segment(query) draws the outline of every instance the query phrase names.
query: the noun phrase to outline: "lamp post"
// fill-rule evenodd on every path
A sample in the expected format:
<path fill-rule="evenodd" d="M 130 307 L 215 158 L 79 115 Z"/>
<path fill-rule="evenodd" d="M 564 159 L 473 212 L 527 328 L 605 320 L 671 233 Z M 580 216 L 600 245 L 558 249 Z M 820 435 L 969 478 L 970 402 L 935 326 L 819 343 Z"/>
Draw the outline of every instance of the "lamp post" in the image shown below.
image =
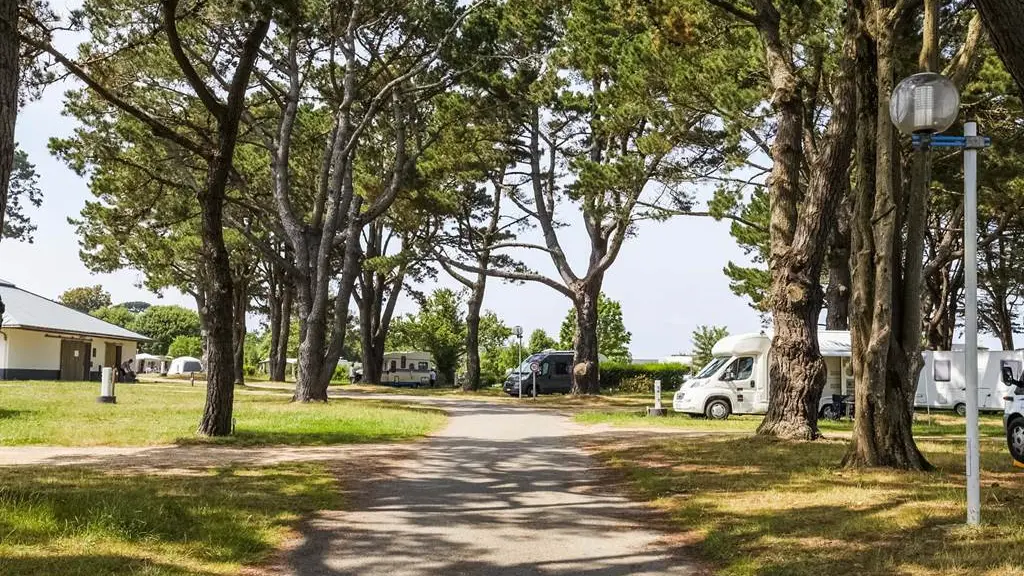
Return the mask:
<path fill-rule="evenodd" d="M 522 345 L 523 327 L 518 325 L 514 327 L 514 334 L 517 338 L 518 342 L 517 353 L 518 358 L 517 371 L 517 380 L 519 399 L 522 399 L 522 370 L 521 372 L 522 364 Z"/>
<path fill-rule="evenodd" d="M 977 151 L 990 145 L 990 138 L 977 136 L 977 124 L 973 121 L 964 122 L 964 136 L 939 135 L 956 121 L 960 102 L 958 91 L 950 80 L 938 74 L 927 72 L 913 75 L 901 81 L 894 91 L 890 103 L 890 115 L 893 123 L 903 134 L 911 134 L 914 147 L 924 161 L 930 147 L 961 148 L 964 152 L 964 261 L 965 283 L 965 355 L 967 424 L 966 429 L 967 525 L 977 525 L 980 521 L 980 453 L 978 424 L 977 311 L 977 262 L 976 258 L 977 228 Z M 924 186 L 928 185 L 929 175 L 924 170 Z"/>

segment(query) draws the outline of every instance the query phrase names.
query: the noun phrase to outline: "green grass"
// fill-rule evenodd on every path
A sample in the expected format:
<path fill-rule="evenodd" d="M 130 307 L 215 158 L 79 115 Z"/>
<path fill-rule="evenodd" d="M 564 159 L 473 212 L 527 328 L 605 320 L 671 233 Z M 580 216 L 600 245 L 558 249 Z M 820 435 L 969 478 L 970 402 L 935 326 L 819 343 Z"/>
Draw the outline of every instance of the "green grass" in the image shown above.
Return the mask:
<path fill-rule="evenodd" d="M 237 574 L 243 565 L 260 564 L 291 535 L 300 517 L 318 509 L 340 509 L 342 497 L 336 480 L 322 464 L 307 463 L 258 468 L 219 468 L 186 475 L 127 475 L 85 468 L 29 467 L 0 467 L 0 574 L 27 576 L 83 576 L 132 575 L 163 576 Z"/>
<path fill-rule="evenodd" d="M 699 431 L 754 432 L 762 420 L 762 416 L 731 416 L 726 420 L 711 420 L 704 418 L 697 418 L 671 411 L 664 417 L 647 417 L 643 411 L 631 410 L 587 410 L 577 413 L 574 417 L 576 421 L 585 424 L 609 424 L 614 426 L 631 427 L 672 428 Z M 934 413 L 930 416 L 919 411 L 915 416 L 915 434 L 919 436 L 951 435 L 964 437 L 966 430 L 964 418 L 948 413 Z M 1002 416 L 993 414 L 981 414 L 980 419 L 981 435 L 995 438 L 1003 436 Z M 840 421 L 820 420 L 819 427 L 823 433 L 834 432 L 851 432 L 853 427 L 852 421 L 844 419 Z"/>
<path fill-rule="evenodd" d="M 440 428 L 445 420 L 444 413 L 434 409 L 360 400 L 333 400 L 326 404 L 294 404 L 286 393 L 236 391 L 234 410 L 236 433 L 230 437 L 210 440 L 197 437 L 195 433 L 205 402 L 205 387 L 182 384 L 122 384 L 117 387 L 117 404 L 97 404 L 98 384 L 91 383 L 21 382 L 0 384 L 0 445 L 150 445 L 189 442 L 211 442 L 246 445 L 269 444 L 326 444 L 395 441 L 420 437 Z"/>
<path fill-rule="evenodd" d="M 983 527 L 965 529 L 963 439 L 939 436 L 920 440 L 919 446 L 938 470 L 927 474 L 881 470 L 851 471 L 838 467 L 848 442 L 838 439 L 813 442 L 787 442 L 750 436 L 661 437 L 629 440 L 601 435 L 590 446 L 599 459 L 618 471 L 625 489 L 664 513 L 667 529 L 691 544 L 691 553 L 708 563 L 715 573 L 731 576 L 776 575 L 967 575 L 1018 576 L 1024 574 L 1024 474 L 1012 468 L 1002 440 L 983 438 Z"/>

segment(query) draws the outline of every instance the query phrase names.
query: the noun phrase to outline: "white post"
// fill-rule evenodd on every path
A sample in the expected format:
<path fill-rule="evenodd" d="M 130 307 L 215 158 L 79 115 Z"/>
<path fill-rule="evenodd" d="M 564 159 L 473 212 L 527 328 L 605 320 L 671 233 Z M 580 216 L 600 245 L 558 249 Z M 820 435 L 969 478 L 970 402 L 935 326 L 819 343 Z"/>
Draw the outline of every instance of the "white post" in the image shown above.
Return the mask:
<path fill-rule="evenodd" d="M 101 374 L 101 393 L 97 400 L 101 403 L 116 403 L 115 386 L 113 376 L 113 369 L 109 367 L 103 367 Z"/>
<path fill-rule="evenodd" d="M 536 376 L 536 371 L 535 371 L 531 369 L 532 377 L 532 384 L 533 388 L 532 393 L 534 399 L 538 398 L 537 397 Z"/>
<path fill-rule="evenodd" d="M 655 410 L 662 410 L 661 394 L 662 396 L 662 384 L 661 380 L 654 380 L 654 392 Z"/>
<path fill-rule="evenodd" d="M 965 300 L 965 338 L 966 342 L 965 361 L 966 383 L 966 429 L 967 435 L 966 458 L 967 492 L 967 525 L 976 525 L 980 524 L 980 449 L 979 442 L 977 342 L 977 263 L 976 250 L 977 228 L 977 148 L 965 147 L 964 152 L 964 240 Z M 977 136 L 977 126 L 975 121 L 966 121 L 964 127 L 964 137 Z"/>
<path fill-rule="evenodd" d="M 519 399 L 522 399 L 522 391 L 523 387 L 522 380 L 522 373 L 521 369 L 522 365 L 522 354 L 521 335 L 518 338 L 518 344 L 517 351 L 518 357 L 517 378 L 519 395 Z"/>

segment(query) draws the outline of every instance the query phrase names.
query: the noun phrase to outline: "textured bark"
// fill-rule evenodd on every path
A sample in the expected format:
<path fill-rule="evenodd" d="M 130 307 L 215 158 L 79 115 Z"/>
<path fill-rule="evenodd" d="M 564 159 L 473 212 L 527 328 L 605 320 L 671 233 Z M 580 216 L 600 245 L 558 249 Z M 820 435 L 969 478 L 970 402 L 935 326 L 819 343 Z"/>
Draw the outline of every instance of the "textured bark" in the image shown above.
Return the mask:
<path fill-rule="evenodd" d="M 246 92 L 259 47 L 269 30 L 269 20 L 258 21 L 248 33 L 228 91 L 226 104 L 216 108 L 217 126 L 217 151 L 209 162 L 205 186 L 198 196 L 201 212 L 202 249 L 206 264 L 209 286 L 206 292 L 209 336 L 207 374 L 207 401 L 198 430 L 200 434 L 215 436 L 231 434 L 234 383 L 233 332 L 233 292 L 230 259 L 223 238 L 223 208 Z M 176 2 L 165 0 L 165 17 L 167 32 L 174 50 Z M 188 56 L 176 55 L 180 60 Z"/>
<path fill-rule="evenodd" d="M 19 41 L 17 32 L 18 10 L 18 0 L 0 0 L 0 241 L 2 241 L 10 178 L 13 167 L 15 151 L 15 123 L 18 109 L 19 55 Z"/>
<path fill-rule="evenodd" d="M 993 46 L 1020 89 L 1024 92 L 1024 36 L 1021 32 L 1024 28 L 1024 0 L 975 0 L 975 5 L 987 30 Z"/>
<path fill-rule="evenodd" d="M 831 233 L 828 258 L 828 281 L 825 297 L 827 311 L 826 320 L 826 330 L 849 330 L 849 312 L 851 289 L 850 221 L 851 211 L 848 195 L 849 191 L 848 181 L 844 180 L 843 196 L 839 204 L 834 226 Z"/>
<path fill-rule="evenodd" d="M 286 378 L 288 342 L 290 335 L 292 312 L 292 300 L 294 292 L 294 287 L 285 273 L 277 265 L 271 265 L 272 270 L 268 302 L 270 321 L 270 330 L 271 342 L 269 356 L 269 376 L 271 381 L 283 382 Z"/>
<path fill-rule="evenodd" d="M 574 302 L 574 306 L 576 314 L 576 330 L 573 343 L 574 357 L 572 394 L 600 394 L 598 345 L 597 334 L 598 312 L 598 301 L 602 277 L 597 278 L 598 282 L 580 287 Z"/>
<path fill-rule="evenodd" d="M 0 0 L 0 241 L 2 241 L 11 173 L 13 169 L 15 150 L 14 132 L 18 106 L 19 57 L 19 40 L 17 32 L 18 12 L 18 0 Z M 4 304 L 0 298 L 0 327 L 2 327 L 2 318 L 5 308 Z"/>
<path fill-rule="evenodd" d="M 484 292 L 486 287 L 486 275 L 481 275 L 471 292 L 467 304 L 466 323 L 467 327 L 466 344 L 466 364 L 467 368 L 466 379 L 462 388 L 467 391 L 477 390 L 480 386 L 481 374 L 481 365 L 479 347 L 479 336 L 480 314 L 482 308 Z"/>
<path fill-rule="evenodd" d="M 852 238 L 854 254 L 854 288 L 851 330 L 853 345 L 852 361 L 856 383 L 855 401 L 857 414 L 852 442 L 843 463 L 850 467 L 879 466 L 919 470 L 931 468 L 912 439 L 913 405 L 920 362 L 921 320 L 920 309 L 926 186 L 922 153 L 916 167 L 918 184 L 902 194 L 894 129 L 888 119 L 889 100 L 894 83 L 894 48 L 897 42 L 892 3 L 882 2 L 865 7 L 858 17 L 869 23 L 871 38 L 862 44 L 859 56 L 858 94 L 859 100 L 857 187 Z"/>
<path fill-rule="evenodd" d="M 781 39 L 779 15 L 770 3 L 758 3 L 758 28 L 765 46 L 777 123 L 775 140 L 772 145 L 773 168 L 768 187 L 771 200 L 770 229 L 771 255 L 769 266 L 771 277 L 770 301 L 774 330 L 769 366 L 770 387 L 768 412 L 758 428 L 758 434 L 785 438 L 814 439 L 820 436 L 817 426 L 817 409 L 827 374 L 818 346 L 817 321 L 822 307 L 821 273 L 837 206 L 844 193 L 855 129 L 854 62 L 857 31 L 856 21 L 849 21 L 845 29 L 840 75 L 836 85 L 831 119 L 811 161 L 810 180 L 806 194 L 801 194 L 800 170 L 803 159 L 803 96 L 790 52 Z"/>
<path fill-rule="evenodd" d="M 247 332 L 246 321 L 246 315 L 248 311 L 249 295 L 248 287 L 249 279 L 244 273 L 234 280 L 233 289 L 234 293 L 233 316 L 233 325 L 232 329 L 233 335 L 234 381 L 235 385 L 245 385 L 245 368 L 244 364 L 245 354 L 245 340 Z"/>

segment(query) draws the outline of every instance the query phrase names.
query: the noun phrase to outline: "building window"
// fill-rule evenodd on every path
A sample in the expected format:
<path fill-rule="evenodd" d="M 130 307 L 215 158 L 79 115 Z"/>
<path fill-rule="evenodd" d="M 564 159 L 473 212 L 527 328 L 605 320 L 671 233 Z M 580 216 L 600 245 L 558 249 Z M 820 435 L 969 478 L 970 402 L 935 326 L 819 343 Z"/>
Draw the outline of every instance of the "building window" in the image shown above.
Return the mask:
<path fill-rule="evenodd" d="M 951 381 L 951 362 L 948 360 L 937 360 L 934 362 L 933 373 L 933 379 L 937 382 L 947 382 Z"/>
<path fill-rule="evenodd" d="M 396 371 L 397 365 L 396 361 L 395 360 L 391 360 L 390 363 L 390 371 L 392 371 L 392 372 Z"/>
<path fill-rule="evenodd" d="M 400 368 L 404 370 L 407 366 L 407 360 L 406 356 L 401 356 L 400 359 Z"/>
<path fill-rule="evenodd" d="M 418 370 L 421 371 L 427 371 L 429 370 L 429 366 L 428 362 L 422 361 L 418 363 Z"/>

